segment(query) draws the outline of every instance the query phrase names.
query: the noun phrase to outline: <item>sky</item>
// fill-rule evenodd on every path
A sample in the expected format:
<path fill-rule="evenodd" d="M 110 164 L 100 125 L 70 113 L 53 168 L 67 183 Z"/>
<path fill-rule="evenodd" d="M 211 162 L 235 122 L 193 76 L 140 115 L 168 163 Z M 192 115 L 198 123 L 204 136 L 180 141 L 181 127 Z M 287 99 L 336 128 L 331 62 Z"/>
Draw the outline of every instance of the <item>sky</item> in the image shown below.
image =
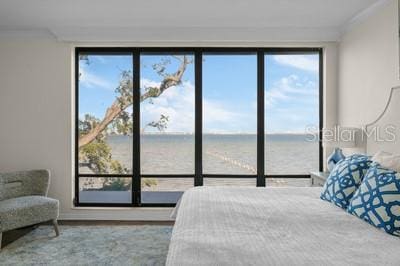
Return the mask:
<path fill-rule="evenodd" d="M 256 55 L 225 55 L 203 54 L 203 133 L 256 133 L 257 125 L 257 60 Z M 307 126 L 318 127 L 318 63 L 318 54 L 307 55 L 265 55 L 265 104 L 266 133 L 306 133 Z M 123 70 L 132 70 L 132 55 L 97 55 L 89 56 L 89 62 L 80 61 L 79 104 L 79 113 L 81 118 L 86 114 L 91 114 L 99 118 L 103 117 L 107 109 L 115 99 L 116 95 L 115 90 L 119 83 L 120 75 Z M 155 132 L 159 130 L 147 125 L 153 121 L 158 121 L 162 114 L 168 117 L 166 132 L 175 132 L 194 133 L 194 64 L 189 64 L 184 74 L 181 85 L 168 88 L 161 96 L 141 102 L 141 127 L 147 132 Z M 141 59 L 141 88 L 142 94 L 148 87 L 158 86 L 163 78 L 153 69 L 153 65 L 162 62 L 166 62 L 166 72 L 171 73 L 176 71 L 180 62 L 176 57 L 161 55 L 150 55 L 142 54 Z M 186 55 L 193 59 L 191 54 Z"/>

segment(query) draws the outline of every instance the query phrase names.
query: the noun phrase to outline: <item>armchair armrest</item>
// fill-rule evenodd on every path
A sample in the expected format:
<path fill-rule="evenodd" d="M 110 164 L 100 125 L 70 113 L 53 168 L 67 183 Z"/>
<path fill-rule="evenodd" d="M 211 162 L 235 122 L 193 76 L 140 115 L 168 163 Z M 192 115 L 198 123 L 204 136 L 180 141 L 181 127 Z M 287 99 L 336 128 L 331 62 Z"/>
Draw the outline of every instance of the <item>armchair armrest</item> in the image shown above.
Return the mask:
<path fill-rule="evenodd" d="M 50 180 L 50 170 L 31 170 L 29 171 L 21 171 L 6 173 L 0 173 L 0 200 L 4 200 L 17 197 L 36 195 L 47 196 Z"/>

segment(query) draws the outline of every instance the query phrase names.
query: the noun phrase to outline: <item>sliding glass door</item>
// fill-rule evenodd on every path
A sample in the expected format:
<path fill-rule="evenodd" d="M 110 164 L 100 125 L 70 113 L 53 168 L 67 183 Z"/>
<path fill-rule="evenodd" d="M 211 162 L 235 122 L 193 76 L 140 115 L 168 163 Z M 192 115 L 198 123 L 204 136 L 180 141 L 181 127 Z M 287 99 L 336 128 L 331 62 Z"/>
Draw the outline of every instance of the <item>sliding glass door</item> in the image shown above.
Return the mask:
<path fill-rule="evenodd" d="M 203 92 L 203 163 L 204 185 L 244 185 L 255 186 L 257 170 L 257 98 L 257 53 L 244 54 L 204 53 L 203 58 L 202 78 Z"/>
<path fill-rule="evenodd" d="M 322 125 L 322 50 L 318 48 L 127 48 L 76 48 L 76 66 L 75 85 L 76 89 L 75 142 L 75 206 L 174 206 L 184 192 L 195 185 L 216 186 L 253 186 L 308 185 L 310 172 L 321 168 L 322 148 L 319 136 Z"/>

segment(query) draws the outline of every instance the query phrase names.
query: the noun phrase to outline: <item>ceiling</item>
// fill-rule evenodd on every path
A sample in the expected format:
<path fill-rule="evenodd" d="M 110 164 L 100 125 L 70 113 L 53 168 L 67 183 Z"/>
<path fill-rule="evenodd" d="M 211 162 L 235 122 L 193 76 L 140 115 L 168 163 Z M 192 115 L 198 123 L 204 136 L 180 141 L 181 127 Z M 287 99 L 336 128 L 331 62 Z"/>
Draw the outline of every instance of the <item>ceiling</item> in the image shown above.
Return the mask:
<path fill-rule="evenodd" d="M 357 14 L 370 7 L 378 4 L 385 0 L 195 0 L 40 0 L 0 0 L 0 32 L 49 32 L 60 40 L 73 41 L 109 41 L 204 40 L 253 40 L 257 35 L 259 40 L 266 39 L 279 41 L 288 39 L 310 41 L 335 39 L 344 26 L 350 22 Z"/>

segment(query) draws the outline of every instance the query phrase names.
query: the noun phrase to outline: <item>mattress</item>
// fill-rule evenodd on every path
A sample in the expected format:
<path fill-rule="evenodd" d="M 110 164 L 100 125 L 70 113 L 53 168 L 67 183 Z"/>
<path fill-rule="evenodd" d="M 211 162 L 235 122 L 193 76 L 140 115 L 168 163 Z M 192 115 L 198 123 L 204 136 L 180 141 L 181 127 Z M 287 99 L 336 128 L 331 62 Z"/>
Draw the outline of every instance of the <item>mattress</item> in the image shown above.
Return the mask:
<path fill-rule="evenodd" d="M 364 265 L 400 265 L 400 239 L 375 228 L 362 220 L 329 203 L 319 199 L 321 188 L 274 188 L 216 187 L 196 187 L 184 193 L 181 199 L 171 240 L 166 264 L 175 266 L 180 265 Z"/>

